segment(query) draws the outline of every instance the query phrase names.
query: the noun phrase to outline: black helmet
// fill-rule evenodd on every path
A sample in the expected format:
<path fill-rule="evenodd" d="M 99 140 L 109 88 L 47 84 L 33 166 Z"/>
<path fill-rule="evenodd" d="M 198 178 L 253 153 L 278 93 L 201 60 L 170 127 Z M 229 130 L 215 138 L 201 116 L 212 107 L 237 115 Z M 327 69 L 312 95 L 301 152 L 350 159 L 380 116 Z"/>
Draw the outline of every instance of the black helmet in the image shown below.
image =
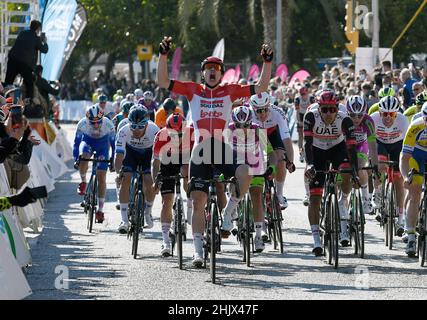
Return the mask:
<path fill-rule="evenodd" d="M 165 110 L 166 111 L 174 111 L 176 107 L 176 104 L 174 100 L 170 98 L 166 98 L 168 99 L 165 99 L 163 103 L 163 107 Z"/>

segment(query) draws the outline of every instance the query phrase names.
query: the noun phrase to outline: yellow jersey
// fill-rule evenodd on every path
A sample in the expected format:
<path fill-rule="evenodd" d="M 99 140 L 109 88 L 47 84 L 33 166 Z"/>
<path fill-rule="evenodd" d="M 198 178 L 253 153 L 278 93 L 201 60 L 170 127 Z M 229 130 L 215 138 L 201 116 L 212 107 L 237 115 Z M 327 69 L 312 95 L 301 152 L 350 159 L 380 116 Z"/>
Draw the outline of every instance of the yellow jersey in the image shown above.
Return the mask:
<path fill-rule="evenodd" d="M 408 119 L 409 122 L 411 122 L 414 115 L 420 111 L 419 109 L 418 111 L 418 106 L 416 105 L 414 105 L 410 107 L 406 110 L 405 110 L 404 114 Z"/>
<path fill-rule="evenodd" d="M 369 108 L 368 113 L 368 115 L 371 115 L 376 112 L 379 111 L 379 102 L 374 104 Z"/>
<path fill-rule="evenodd" d="M 403 143 L 402 153 L 413 154 L 414 150 L 418 150 L 427 153 L 427 132 L 425 123 L 423 118 L 418 118 L 411 123 L 406 133 Z"/>

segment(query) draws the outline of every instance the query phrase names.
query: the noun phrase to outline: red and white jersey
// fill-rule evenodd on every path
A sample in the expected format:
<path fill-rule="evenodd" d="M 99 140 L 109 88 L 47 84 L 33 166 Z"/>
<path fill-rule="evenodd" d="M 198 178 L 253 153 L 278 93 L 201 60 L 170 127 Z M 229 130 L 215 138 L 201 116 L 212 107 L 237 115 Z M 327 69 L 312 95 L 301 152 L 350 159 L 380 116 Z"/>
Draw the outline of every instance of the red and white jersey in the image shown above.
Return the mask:
<path fill-rule="evenodd" d="M 383 122 L 379 112 L 376 112 L 371 115 L 375 125 L 375 131 L 377 140 L 385 144 L 392 144 L 402 140 L 405 138 L 405 135 L 409 126 L 409 122 L 406 116 L 401 113 L 397 113 L 397 116 L 392 126 L 390 127 L 385 126 Z"/>
<path fill-rule="evenodd" d="M 171 80 L 170 85 L 168 89 L 173 92 L 185 96 L 189 102 L 189 110 L 191 114 L 191 120 L 194 126 L 195 140 L 195 146 L 204 139 L 209 137 L 213 137 L 215 133 L 221 136 L 222 131 L 226 129 L 231 119 L 232 106 L 232 102 L 241 97 L 249 97 L 255 93 L 255 85 L 243 85 L 231 84 L 221 85 L 212 90 L 205 85 L 192 82 L 184 82 L 175 80 Z M 215 132 L 217 130 L 220 132 Z"/>
<path fill-rule="evenodd" d="M 193 143 L 192 139 L 193 128 L 189 127 L 184 127 L 182 132 L 182 136 L 181 140 L 177 135 L 177 132 L 164 127 L 158 131 L 155 137 L 153 147 L 153 158 L 160 160 L 163 162 L 165 158 L 170 158 L 177 155 L 184 155 L 187 160 L 189 157 L 192 149 Z"/>

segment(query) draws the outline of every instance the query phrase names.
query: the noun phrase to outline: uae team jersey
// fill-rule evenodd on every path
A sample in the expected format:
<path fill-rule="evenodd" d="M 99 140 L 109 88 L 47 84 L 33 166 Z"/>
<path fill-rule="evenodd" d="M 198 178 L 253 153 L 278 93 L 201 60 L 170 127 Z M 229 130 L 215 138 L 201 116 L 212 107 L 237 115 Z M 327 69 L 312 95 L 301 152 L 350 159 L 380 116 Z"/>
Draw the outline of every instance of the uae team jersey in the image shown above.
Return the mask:
<path fill-rule="evenodd" d="M 201 137 L 208 138 L 215 136 L 222 136 L 222 131 L 227 128 L 231 119 L 232 103 L 237 99 L 243 97 L 249 97 L 255 94 L 255 85 L 244 85 L 230 84 L 222 85 L 212 90 L 205 85 L 192 82 L 183 82 L 175 80 L 170 80 L 169 90 L 177 94 L 185 96 L 189 102 L 189 110 L 191 114 L 191 119 L 194 127 L 195 137 L 195 146 L 201 142 Z M 221 132 L 214 132 L 218 130 Z"/>
<path fill-rule="evenodd" d="M 407 131 L 409 124 L 407 117 L 401 113 L 397 113 L 397 117 L 396 117 L 392 126 L 390 127 L 385 126 L 383 122 L 379 112 L 376 112 L 371 115 L 375 125 L 376 133 L 377 140 L 385 144 L 392 144 L 403 140 Z"/>

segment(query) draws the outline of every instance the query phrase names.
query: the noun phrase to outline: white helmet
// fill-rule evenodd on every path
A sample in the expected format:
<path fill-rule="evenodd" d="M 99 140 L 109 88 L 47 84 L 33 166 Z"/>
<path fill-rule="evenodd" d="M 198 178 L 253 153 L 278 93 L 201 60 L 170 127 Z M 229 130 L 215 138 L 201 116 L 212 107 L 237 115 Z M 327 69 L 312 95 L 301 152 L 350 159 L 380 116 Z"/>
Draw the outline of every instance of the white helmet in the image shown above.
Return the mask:
<path fill-rule="evenodd" d="M 139 89 L 139 88 L 135 90 L 134 93 L 135 96 L 137 100 L 143 97 L 144 93 L 141 89 Z"/>
<path fill-rule="evenodd" d="M 346 104 L 347 112 L 350 113 L 361 114 L 366 113 L 367 109 L 367 104 L 365 100 L 360 96 L 355 95 L 351 96 L 347 99 Z"/>
<path fill-rule="evenodd" d="M 382 112 L 398 112 L 400 107 L 400 104 L 398 99 L 393 96 L 387 96 L 383 98 L 382 98 L 379 103 L 379 110 Z"/>
<path fill-rule="evenodd" d="M 426 102 L 422 105 L 421 112 L 421 113 L 423 117 L 427 117 L 427 102 Z"/>
<path fill-rule="evenodd" d="M 262 92 L 262 93 L 254 95 L 251 96 L 250 101 L 250 105 L 251 105 L 253 109 L 260 109 L 265 108 L 270 106 L 270 95 L 266 92 Z"/>
<path fill-rule="evenodd" d="M 145 100 L 154 100 L 154 96 L 152 92 L 151 91 L 147 91 L 143 93 L 143 96 Z"/>
<path fill-rule="evenodd" d="M 252 113 L 250 109 L 246 106 L 240 106 L 235 108 L 234 108 L 232 112 L 232 119 L 235 124 L 247 125 L 251 123 L 252 119 Z"/>
<path fill-rule="evenodd" d="M 130 101 L 134 101 L 134 94 L 132 93 L 130 93 L 126 95 L 126 100 Z"/>

